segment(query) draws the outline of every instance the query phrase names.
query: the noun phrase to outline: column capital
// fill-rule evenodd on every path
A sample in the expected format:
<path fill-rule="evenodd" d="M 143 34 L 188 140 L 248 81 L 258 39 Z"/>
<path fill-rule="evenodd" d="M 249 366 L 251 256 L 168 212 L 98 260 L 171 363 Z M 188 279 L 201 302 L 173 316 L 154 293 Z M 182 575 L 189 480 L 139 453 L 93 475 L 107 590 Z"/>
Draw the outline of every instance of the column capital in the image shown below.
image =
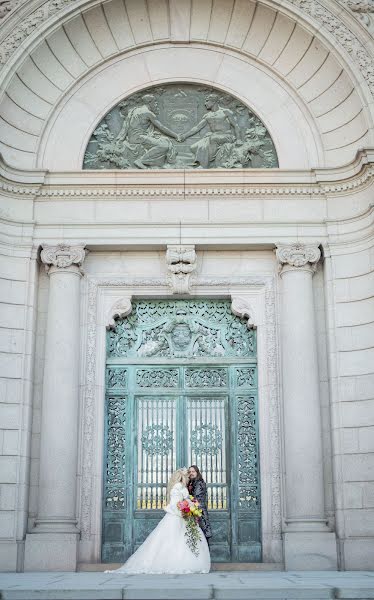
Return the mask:
<path fill-rule="evenodd" d="M 76 272 L 77 268 L 82 274 L 81 266 L 83 263 L 87 252 L 84 247 L 84 245 L 78 246 L 71 246 L 63 244 L 59 244 L 55 245 L 42 245 L 41 260 L 45 265 L 46 272 L 50 272 L 50 269 L 54 267 L 54 271 L 59 270 L 65 271 L 70 270 Z"/>
<path fill-rule="evenodd" d="M 308 245 L 300 242 L 289 244 L 277 244 L 276 255 L 278 262 L 278 270 L 281 275 L 285 272 L 296 270 L 307 270 L 313 274 L 316 271 L 317 265 L 321 257 L 321 252 L 318 245 L 312 244 Z"/>

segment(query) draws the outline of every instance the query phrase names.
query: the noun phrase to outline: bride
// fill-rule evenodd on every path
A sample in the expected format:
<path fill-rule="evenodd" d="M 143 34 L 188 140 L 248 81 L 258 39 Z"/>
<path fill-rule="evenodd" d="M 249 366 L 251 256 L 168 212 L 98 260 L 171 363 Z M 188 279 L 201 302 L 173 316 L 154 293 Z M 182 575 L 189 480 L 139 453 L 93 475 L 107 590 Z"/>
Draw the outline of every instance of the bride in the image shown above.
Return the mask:
<path fill-rule="evenodd" d="M 208 545 L 205 537 L 200 530 L 200 538 L 197 543 L 198 554 L 194 554 L 187 545 L 185 534 L 186 530 L 186 524 L 178 508 L 176 503 L 190 497 L 187 489 L 188 477 L 187 469 L 183 468 L 174 472 L 169 481 L 167 489 L 167 496 L 168 504 L 165 508 L 166 514 L 134 554 L 118 569 L 114 571 L 105 571 L 106 573 L 131 574 L 159 574 L 208 573 L 210 569 L 210 555 Z"/>

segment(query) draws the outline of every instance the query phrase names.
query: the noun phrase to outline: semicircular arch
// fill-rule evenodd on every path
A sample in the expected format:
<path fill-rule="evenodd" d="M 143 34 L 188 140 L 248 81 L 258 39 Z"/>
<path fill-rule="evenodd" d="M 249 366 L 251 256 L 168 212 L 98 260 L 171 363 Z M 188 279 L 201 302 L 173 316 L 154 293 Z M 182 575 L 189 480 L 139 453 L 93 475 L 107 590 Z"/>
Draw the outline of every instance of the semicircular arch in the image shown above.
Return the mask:
<path fill-rule="evenodd" d="M 280 168 L 306 168 L 323 163 L 323 146 L 315 123 L 302 103 L 265 71 L 230 52 L 224 52 L 219 48 L 210 48 L 206 46 L 182 46 L 158 45 L 156 49 L 134 51 L 105 65 L 80 82 L 79 89 L 74 88 L 57 109 L 42 137 L 39 153 L 39 168 L 74 170 L 81 168 L 86 147 L 93 131 L 108 111 L 125 97 L 154 85 L 161 85 L 173 82 L 187 82 L 211 86 L 235 96 L 255 112 L 267 128 L 273 140 L 277 152 Z M 93 105 L 90 100 L 94 95 L 96 100 Z M 255 81 L 254 85 L 249 86 L 247 81 Z M 132 72 L 131 78 L 125 75 Z"/>
<path fill-rule="evenodd" d="M 273 95 L 273 114 L 283 108 L 282 118 L 287 118 L 289 148 L 294 142 L 291 129 L 308 145 L 308 156 L 294 163 L 283 156 L 275 139 L 285 134 L 282 129 L 273 128 L 263 109 L 263 119 L 277 146 L 280 166 L 298 168 L 339 165 L 352 159 L 359 147 L 372 144 L 372 123 L 370 111 L 350 71 L 336 51 L 304 24 L 284 12 L 281 6 L 271 7 L 268 3 L 245 0 L 226 2 L 211 2 L 193 2 L 191 11 L 172 12 L 173 4 L 158 0 L 152 3 L 111 0 L 81 11 L 47 35 L 16 70 L 2 99 L 0 110 L 2 122 L 2 143 L 0 148 L 9 164 L 30 169 L 35 166 L 48 168 L 46 135 L 51 136 L 52 127 L 74 95 L 78 103 L 82 89 L 102 71 L 113 72 L 113 64 L 127 62 L 126 71 L 131 80 L 130 63 L 140 53 L 155 63 L 162 45 L 175 53 L 185 44 L 191 53 L 190 68 L 179 74 L 179 78 L 217 85 L 241 98 L 261 116 L 263 101 L 253 100 L 248 82 L 243 95 L 241 77 L 252 77 L 251 85 L 261 82 L 263 99 L 274 93 L 274 88 L 283 89 L 283 93 Z M 231 63 L 232 79 L 226 69 L 226 81 L 217 82 L 221 67 L 217 65 L 215 74 L 201 79 L 198 73 L 211 52 L 226 66 Z M 95 103 L 99 94 L 94 94 L 86 104 L 87 116 L 91 117 L 90 128 L 103 110 L 103 106 Z M 168 74 L 158 66 L 158 79 L 153 75 L 152 81 L 172 81 L 170 73 L 175 73 L 168 59 Z M 106 100 L 107 109 L 129 93 L 124 89 Z M 150 79 L 145 72 L 144 81 L 137 84 L 137 89 L 148 86 Z M 198 45 L 202 64 L 195 61 Z M 74 168 L 79 168 L 76 156 Z"/>

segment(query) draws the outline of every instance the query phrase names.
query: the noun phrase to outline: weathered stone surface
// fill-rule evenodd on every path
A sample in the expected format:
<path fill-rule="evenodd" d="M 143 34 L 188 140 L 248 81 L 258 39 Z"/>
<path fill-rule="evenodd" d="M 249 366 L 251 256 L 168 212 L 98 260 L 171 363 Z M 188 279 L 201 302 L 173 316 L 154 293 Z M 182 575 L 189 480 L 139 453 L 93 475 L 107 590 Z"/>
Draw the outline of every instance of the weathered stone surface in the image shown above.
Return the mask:
<path fill-rule="evenodd" d="M 0 586 L 3 600 L 48 600 L 52 599 L 65 600 L 178 600 L 182 597 L 205 600 L 323 600 L 341 598 L 359 600 L 374 598 L 374 575 L 368 572 L 346 573 L 332 572 L 328 574 L 319 572 L 279 573 L 254 573 L 249 571 L 237 573 L 223 573 L 189 576 L 123 576 L 94 573 L 61 574 L 53 573 L 48 574 L 32 573 L 25 575 L 0 575 Z"/>

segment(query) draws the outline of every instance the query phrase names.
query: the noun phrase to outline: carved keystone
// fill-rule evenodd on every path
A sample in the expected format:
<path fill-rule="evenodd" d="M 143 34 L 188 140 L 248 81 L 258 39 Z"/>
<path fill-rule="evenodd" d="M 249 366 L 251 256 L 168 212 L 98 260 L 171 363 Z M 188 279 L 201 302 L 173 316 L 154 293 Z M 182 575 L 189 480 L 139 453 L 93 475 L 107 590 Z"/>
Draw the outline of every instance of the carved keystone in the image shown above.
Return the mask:
<path fill-rule="evenodd" d="M 166 260 L 168 271 L 168 283 L 170 286 L 173 294 L 186 294 L 190 293 L 190 280 L 191 274 L 196 268 L 196 255 L 194 245 L 167 245 Z"/>

